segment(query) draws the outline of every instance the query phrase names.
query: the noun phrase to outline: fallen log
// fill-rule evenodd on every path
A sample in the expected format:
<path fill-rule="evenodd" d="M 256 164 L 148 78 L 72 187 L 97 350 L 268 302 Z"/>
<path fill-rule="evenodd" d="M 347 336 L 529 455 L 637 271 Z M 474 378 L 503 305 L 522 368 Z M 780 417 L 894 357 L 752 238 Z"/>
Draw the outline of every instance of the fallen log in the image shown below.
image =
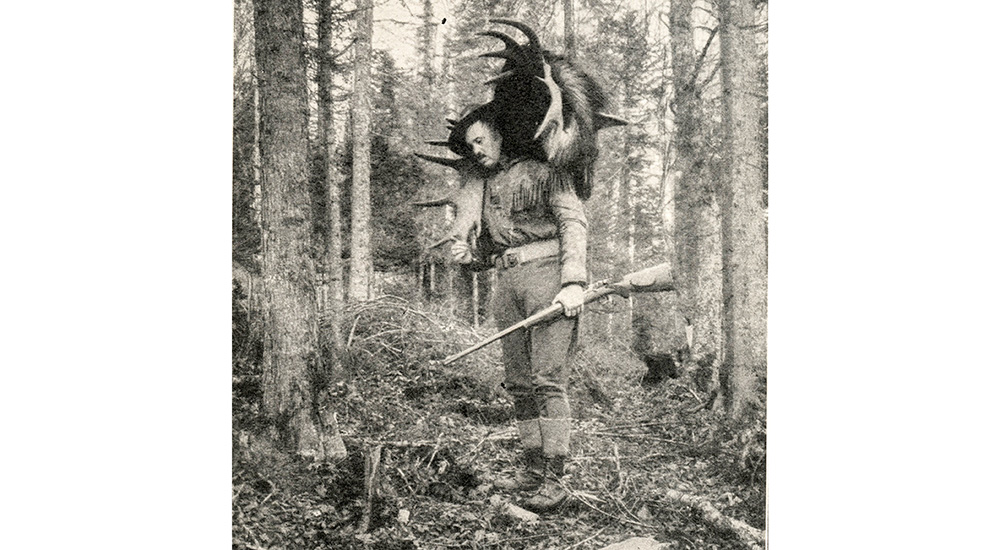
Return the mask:
<path fill-rule="evenodd" d="M 756 528 L 742 521 L 725 516 L 718 509 L 705 499 L 696 496 L 688 495 L 672 489 L 667 489 L 664 494 L 667 500 L 685 505 L 699 511 L 704 521 L 716 529 L 733 534 L 744 544 L 752 550 L 760 550 L 764 547 L 766 535 L 764 531 Z"/>

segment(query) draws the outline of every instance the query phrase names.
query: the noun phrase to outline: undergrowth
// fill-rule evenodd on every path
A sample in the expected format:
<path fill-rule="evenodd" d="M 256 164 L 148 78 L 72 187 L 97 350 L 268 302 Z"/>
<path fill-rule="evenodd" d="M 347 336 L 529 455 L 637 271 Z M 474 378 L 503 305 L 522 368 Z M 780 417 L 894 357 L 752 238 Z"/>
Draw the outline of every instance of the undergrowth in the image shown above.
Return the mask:
<path fill-rule="evenodd" d="M 747 421 L 733 425 L 707 406 L 707 397 L 685 378 L 669 379 L 649 389 L 639 386 L 646 367 L 630 352 L 624 339 L 582 344 L 572 367 L 571 396 L 576 424 L 567 487 L 573 492 L 569 505 L 530 524 L 511 519 L 502 509 L 516 497 L 494 490 L 490 481 L 513 468 L 519 454 L 511 402 L 501 388 L 502 367 L 497 343 L 448 367 L 440 366 L 440 360 L 492 333 L 494 326 L 474 330 L 452 316 L 446 305 L 415 304 L 402 298 L 388 297 L 358 305 L 347 312 L 347 351 L 339 357 L 340 372 L 331 378 L 330 391 L 349 455 L 340 463 L 312 463 L 273 447 L 267 438 L 255 436 L 266 423 L 261 415 L 259 323 L 234 307 L 233 402 L 234 418 L 233 549 L 293 548 L 344 549 L 489 548 L 598 548 L 634 536 L 650 536 L 672 548 L 744 548 L 739 541 L 706 525 L 697 512 L 663 498 L 665 489 L 674 489 L 708 500 L 725 515 L 764 528 L 765 426 L 763 407 L 754 407 Z M 379 462 L 373 498 L 365 494 L 366 460 Z"/>

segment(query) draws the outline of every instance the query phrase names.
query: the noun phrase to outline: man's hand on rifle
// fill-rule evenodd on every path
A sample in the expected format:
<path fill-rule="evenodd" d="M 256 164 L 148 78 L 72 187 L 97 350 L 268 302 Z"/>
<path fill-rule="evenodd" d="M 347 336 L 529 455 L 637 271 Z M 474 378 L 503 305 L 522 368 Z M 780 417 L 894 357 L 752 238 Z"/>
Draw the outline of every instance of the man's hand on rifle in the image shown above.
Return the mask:
<path fill-rule="evenodd" d="M 451 250 L 452 258 L 456 263 L 465 264 L 471 263 L 473 259 L 472 251 L 468 243 L 462 240 L 457 240 L 452 243 Z"/>
<path fill-rule="evenodd" d="M 561 303 L 564 309 L 564 314 L 568 317 L 575 317 L 583 311 L 584 301 L 584 287 L 578 284 L 569 284 L 561 289 L 554 299 L 552 303 Z"/>

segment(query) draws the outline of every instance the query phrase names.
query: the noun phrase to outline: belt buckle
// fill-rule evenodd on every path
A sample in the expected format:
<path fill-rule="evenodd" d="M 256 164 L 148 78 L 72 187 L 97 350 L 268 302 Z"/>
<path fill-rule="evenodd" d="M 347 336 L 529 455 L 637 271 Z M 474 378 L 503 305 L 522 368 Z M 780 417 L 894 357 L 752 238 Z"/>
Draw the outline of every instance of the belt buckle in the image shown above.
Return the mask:
<path fill-rule="evenodd" d="M 505 253 L 503 256 L 503 264 L 505 269 L 509 269 L 514 267 L 518 265 L 518 258 L 516 254 L 510 253 Z"/>

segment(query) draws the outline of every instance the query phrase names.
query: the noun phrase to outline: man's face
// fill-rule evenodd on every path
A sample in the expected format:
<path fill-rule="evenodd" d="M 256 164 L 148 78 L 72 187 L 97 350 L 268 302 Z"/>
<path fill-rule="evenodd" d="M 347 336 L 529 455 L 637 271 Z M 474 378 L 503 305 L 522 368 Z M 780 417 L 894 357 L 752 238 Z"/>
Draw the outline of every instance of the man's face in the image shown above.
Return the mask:
<path fill-rule="evenodd" d="M 486 168 L 492 168 L 496 166 L 500 158 L 501 140 L 500 135 L 490 127 L 482 122 L 476 122 L 468 128 L 466 135 L 466 143 L 471 147 L 474 159 Z"/>

